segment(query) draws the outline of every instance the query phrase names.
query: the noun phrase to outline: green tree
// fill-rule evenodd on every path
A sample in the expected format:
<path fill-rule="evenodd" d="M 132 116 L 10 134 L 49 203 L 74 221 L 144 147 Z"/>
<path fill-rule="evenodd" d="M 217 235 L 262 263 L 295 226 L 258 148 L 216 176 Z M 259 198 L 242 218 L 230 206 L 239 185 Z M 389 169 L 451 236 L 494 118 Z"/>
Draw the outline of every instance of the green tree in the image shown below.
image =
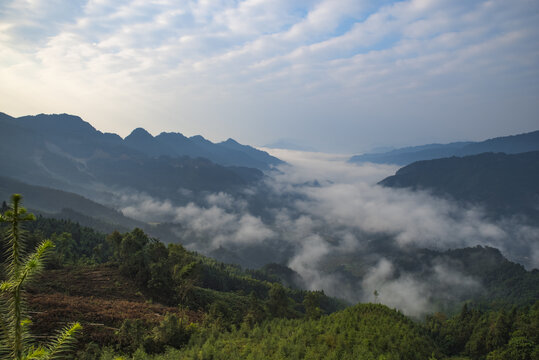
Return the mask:
<path fill-rule="evenodd" d="M 320 308 L 320 299 L 323 293 L 319 291 L 311 291 L 313 292 L 308 292 L 304 299 L 303 303 L 306 312 L 306 316 L 310 319 L 318 319 L 322 315 L 322 311 Z"/>
<path fill-rule="evenodd" d="M 269 311 L 273 316 L 278 317 L 286 317 L 288 314 L 288 309 L 289 299 L 286 294 L 284 287 L 278 283 L 273 283 L 269 291 L 269 298 L 267 303 Z"/>
<path fill-rule="evenodd" d="M 253 291 L 249 294 L 248 305 L 248 309 L 246 314 L 244 317 L 243 322 L 251 328 L 256 324 L 260 323 L 265 319 L 267 315 L 263 306 L 259 300 L 256 295 Z"/>
<path fill-rule="evenodd" d="M 45 257 L 54 246 L 50 240 L 42 241 L 33 253 L 26 254 L 24 245 L 25 233 L 20 225 L 24 222 L 35 220 L 35 215 L 28 213 L 20 204 L 22 196 L 18 194 L 14 194 L 11 199 L 11 207 L 0 216 L 0 222 L 8 224 L 6 239 L 8 244 L 6 269 L 5 278 L 0 285 L 0 305 L 1 309 L 0 320 L 0 354 L 7 355 L 16 360 L 29 359 L 56 359 L 66 356 L 71 349 L 75 339 L 75 334 L 81 330 L 81 325 L 76 323 L 63 329 L 58 336 L 46 345 L 35 346 L 31 344 L 33 339 L 28 330 L 31 321 L 25 311 L 24 290 L 26 285 L 43 269 Z"/>
<path fill-rule="evenodd" d="M 176 285 L 176 289 L 180 303 L 185 303 L 198 280 L 199 276 L 200 268 L 200 263 L 196 260 L 185 265 L 179 264 L 174 265 L 173 270 L 173 279 Z"/>
<path fill-rule="evenodd" d="M 188 318 L 185 316 L 178 316 L 175 314 L 166 314 L 164 318 L 152 331 L 153 338 L 157 343 L 176 348 L 180 348 L 187 343 L 196 326 L 190 323 Z"/>
<path fill-rule="evenodd" d="M 492 351 L 502 347 L 508 342 L 510 335 L 511 330 L 511 326 L 510 321 L 505 311 L 502 309 L 496 316 L 494 323 L 490 324 L 486 338 L 486 343 L 487 351 Z"/>
<path fill-rule="evenodd" d="M 143 320 L 139 319 L 125 319 L 120 328 L 115 332 L 118 350 L 124 351 L 130 354 L 134 353 L 139 347 L 143 346 L 144 340 L 148 336 L 149 332 L 147 326 Z"/>

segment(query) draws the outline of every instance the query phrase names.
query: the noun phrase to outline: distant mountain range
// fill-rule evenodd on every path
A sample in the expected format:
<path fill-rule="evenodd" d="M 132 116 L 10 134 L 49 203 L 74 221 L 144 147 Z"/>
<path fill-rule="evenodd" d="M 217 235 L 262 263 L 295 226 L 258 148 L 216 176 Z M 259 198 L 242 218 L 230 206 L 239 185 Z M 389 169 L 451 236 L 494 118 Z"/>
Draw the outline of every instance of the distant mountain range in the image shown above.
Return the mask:
<path fill-rule="evenodd" d="M 0 159 L 1 174 L 35 185 L 41 185 L 73 191 L 84 194 L 83 188 L 102 186 L 134 189 L 156 195 L 174 196 L 181 188 L 196 191 L 234 191 L 262 178 L 262 171 L 283 162 L 262 151 L 238 143 L 231 139 L 216 145 L 200 136 L 187 138 L 178 133 L 163 133 L 153 138 L 145 129 L 137 129 L 124 139 L 117 135 L 98 131 L 79 117 L 65 114 L 28 116 L 15 118 L 0 112 L 0 149 L 3 155 Z"/>
<path fill-rule="evenodd" d="M 258 150 L 250 146 L 240 144 L 234 140 L 230 139 L 216 144 L 199 135 L 188 138 L 180 133 L 168 133 L 164 132 L 154 137 L 145 130 L 141 128 L 137 128 L 128 136 L 124 139 L 123 144 L 135 150 L 144 152 L 147 155 L 154 157 L 165 156 L 176 157 L 187 156 L 193 158 L 206 158 L 217 164 L 228 166 L 239 166 L 255 168 L 263 170 L 269 169 L 272 166 L 282 164 L 283 162 L 263 151 Z"/>
<path fill-rule="evenodd" d="M 386 152 L 362 154 L 351 157 L 348 161 L 354 163 L 368 162 L 386 164 L 407 165 L 417 161 L 428 160 L 456 156 L 462 156 L 473 155 L 488 152 L 512 154 L 533 151 L 539 151 L 539 130 L 533 132 L 510 136 L 500 137 L 490 139 L 480 142 L 457 142 L 446 144 L 431 144 L 419 146 L 402 148 Z"/>
<path fill-rule="evenodd" d="M 450 196 L 456 200 L 483 205 L 490 215 L 505 215 L 524 214 L 533 219 L 539 219 L 539 151 L 518 154 L 490 153 L 461 157 L 453 157 L 415 162 L 398 170 L 395 175 L 388 177 L 380 182 L 382 186 L 428 190 L 439 196 Z"/>

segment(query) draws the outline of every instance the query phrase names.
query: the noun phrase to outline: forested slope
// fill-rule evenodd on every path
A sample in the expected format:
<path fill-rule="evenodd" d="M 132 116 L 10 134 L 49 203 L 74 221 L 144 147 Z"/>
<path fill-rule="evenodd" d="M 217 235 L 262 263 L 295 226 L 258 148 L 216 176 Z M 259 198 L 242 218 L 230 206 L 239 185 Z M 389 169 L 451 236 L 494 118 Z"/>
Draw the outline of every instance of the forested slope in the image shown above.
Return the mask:
<path fill-rule="evenodd" d="M 456 356 L 477 360 L 536 359 L 539 352 L 539 303 L 508 308 L 484 303 L 479 307 L 471 303 L 464 306 L 459 314 L 449 317 L 443 314 L 433 314 L 424 321 L 410 319 L 401 313 L 379 304 L 360 304 L 346 308 L 344 303 L 326 296 L 321 292 L 294 290 L 281 285 L 272 265 L 265 270 L 246 270 L 210 259 L 173 244 L 167 246 L 138 229 L 123 233 L 116 232 L 106 235 L 69 221 L 39 217 L 27 227 L 27 247 L 32 248 L 44 238 L 51 238 L 56 245 L 56 251 L 50 259 L 48 268 L 29 290 L 27 298 L 32 315 L 34 333 L 44 339 L 57 325 L 78 321 L 85 327 L 76 354 L 77 359 L 111 359 L 122 354 L 125 359 L 431 359 L 440 359 Z M 456 255 L 478 259 L 468 251 L 461 255 L 448 251 L 443 257 Z M 515 294 L 506 294 L 510 301 Z"/>
<path fill-rule="evenodd" d="M 539 200 L 539 151 L 518 154 L 486 153 L 472 156 L 456 157 L 416 162 L 398 170 L 395 175 L 382 180 L 380 184 L 388 187 L 418 189 L 428 190 L 439 196 L 448 196 L 460 201 L 481 205 L 492 215 L 497 216 L 521 214 L 537 219 L 539 215 L 537 204 Z"/>

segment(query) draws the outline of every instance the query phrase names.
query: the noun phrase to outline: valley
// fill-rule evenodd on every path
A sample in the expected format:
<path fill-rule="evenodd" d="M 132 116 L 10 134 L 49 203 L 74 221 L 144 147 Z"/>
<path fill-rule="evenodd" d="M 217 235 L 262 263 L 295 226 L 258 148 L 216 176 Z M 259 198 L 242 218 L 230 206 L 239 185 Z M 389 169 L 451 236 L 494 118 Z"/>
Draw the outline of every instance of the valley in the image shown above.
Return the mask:
<path fill-rule="evenodd" d="M 0 146 L 3 150 L 0 199 L 5 199 L 2 212 L 8 210 L 11 193 L 23 193 L 25 206 L 38 215 L 37 221 L 26 224 L 30 248 L 49 237 L 57 247 L 41 277 L 28 288 L 28 301 L 35 334 L 45 337 L 58 325 L 79 321 L 85 330 L 78 345 L 78 357 L 94 359 L 121 354 L 159 359 L 164 357 L 201 358 L 263 358 L 263 354 L 292 358 L 351 358 L 444 358 L 457 355 L 477 359 L 510 352 L 511 338 L 523 332 L 532 345 L 539 295 L 537 197 L 537 152 L 493 153 L 419 161 L 401 168 L 396 164 L 350 163 L 345 156 L 270 149 L 275 155 L 230 141 L 214 144 L 201 138 L 162 133 L 155 138 L 140 128 L 124 139 L 114 134 L 102 134 L 77 116 L 55 115 L 13 118 L 3 114 Z M 512 312 L 500 342 L 475 349 L 477 330 Z M 529 149 L 531 134 L 488 142 L 503 148 Z M 381 325 L 405 330 L 373 338 L 368 334 L 383 332 Z M 469 326 L 462 340 L 447 340 L 459 330 L 453 326 Z M 296 347 L 289 343 L 290 337 L 303 344 Z M 357 336 L 359 343 L 348 342 L 349 336 Z M 357 317 L 358 327 L 347 322 Z"/>

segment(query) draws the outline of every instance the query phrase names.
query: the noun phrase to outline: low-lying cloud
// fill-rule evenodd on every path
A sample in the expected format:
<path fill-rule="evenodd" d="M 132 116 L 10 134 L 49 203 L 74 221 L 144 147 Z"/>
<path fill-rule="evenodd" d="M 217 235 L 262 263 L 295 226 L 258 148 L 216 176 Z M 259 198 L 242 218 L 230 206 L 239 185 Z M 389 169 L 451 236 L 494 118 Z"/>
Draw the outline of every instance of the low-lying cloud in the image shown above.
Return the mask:
<path fill-rule="evenodd" d="M 518 261 L 530 268 L 539 266 L 538 228 L 523 225 L 515 218 L 494 222 L 488 219 L 481 208 L 435 197 L 424 191 L 414 192 L 404 189 L 395 189 L 378 186 L 377 182 L 394 173 L 398 167 L 388 165 L 366 164 L 359 165 L 346 163 L 346 156 L 279 150 L 269 150 L 288 163 L 269 173 L 261 186 L 247 189 L 240 197 L 224 193 L 204 194 L 186 204 L 178 205 L 167 199 L 156 199 L 149 195 L 132 193 L 121 195 L 118 201 L 124 214 L 148 222 L 167 222 L 172 224 L 180 242 L 192 249 L 209 254 L 220 248 L 231 249 L 241 258 L 243 248 L 258 251 L 258 266 L 271 262 L 282 262 L 301 275 L 305 287 L 312 290 L 323 289 L 326 293 L 352 301 L 378 301 L 400 309 L 411 315 L 419 316 L 435 309 L 433 302 L 458 300 L 460 295 L 481 290 L 481 284 L 475 279 L 461 273 L 449 264 L 430 264 L 420 277 L 415 273 L 402 271 L 382 253 L 373 252 L 374 244 L 385 241 L 405 251 L 411 248 L 425 248 L 441 250 L 479 245 L 496 247 L 512 260 Z M 264 196 L 274 200 L 253 210 L 252 201 Z M 344 264 L 356 269 L 343 269 Z M 379 295 L 373 298 L 374 289 Z"/>
<path fill-rule="evenodd" d="M 245 208 L 244 201 L 236 201 L 229 195 L 224 193 L 208 194 L 205 200 L 206 206 L 202 206 L 191 202 L 184 206 L 174 206 L 170 200 L 158 200 L 146 194 L 136 194 L 122 195 L 120 199 L 125 205 L 122 209 L 124 215 L 148 222 L 168 222 L 181 225 L 181 228 L 174 228 L 182 239 L 198 239 L 190 246 L 196 250 L 207 252 L 229 244 L 246 245 L 259 244 L 270 238 L 274 237 L 274 232 L 257 217 L 241 210 Z"/>
<path fill-rule="evenodd" d="M 438 310 L 434 304 L 434 297 L 443 292 L 445 302 L 458 301 L 462 295 L 480 291 L 482 285 L 474 278 L 463 274 L 443 263 L 435 264 L 431 275 L 419 279 L 416 275 L 407 273 L 397 274 L 395 267 L 389 260 L 382 258 L 365 276 L 361 284 L 363 291 L 362 302 L 380 302 L 388 306 L 398 308 L 409 315 L 418 317 Z"/>

